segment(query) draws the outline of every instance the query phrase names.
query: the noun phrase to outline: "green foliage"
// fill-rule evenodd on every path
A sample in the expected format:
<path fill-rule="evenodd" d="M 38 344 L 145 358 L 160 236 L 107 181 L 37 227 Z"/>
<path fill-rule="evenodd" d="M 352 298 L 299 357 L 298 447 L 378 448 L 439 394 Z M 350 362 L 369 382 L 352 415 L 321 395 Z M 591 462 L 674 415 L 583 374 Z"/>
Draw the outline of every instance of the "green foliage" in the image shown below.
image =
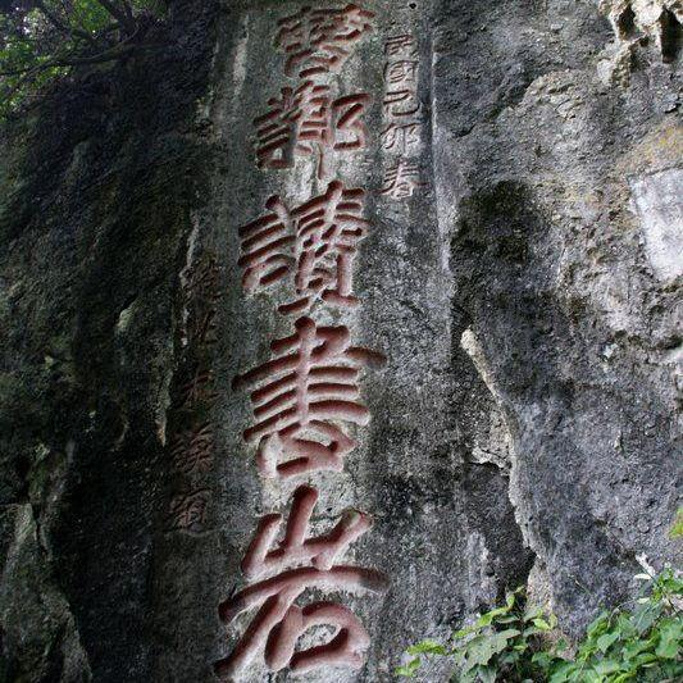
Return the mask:
<path fill-rule="evenodd" d="M 646 587 L 636 601 L 633 609 L 618 608 L 601 614 L 589 627 L 585 638 L 579 645 L 576 656 L 572 662 L 557 662 L 551 669 L 550 683 L 586 682 L 593 683 L 621 683 L 625 681 L 649 681 L 661 683 L 665 681 L 680 681 L 683 676 L 683 623 L 678 605 L 683 595 L 683 583 L 670 568 L 655 578 L 646 574 L 640 574 L 636 578 L 645 581 Z"/>
<path fill-rule="evenodd" d="M 549 632 L 557 625 L 554 616 L 546 616 L 541 609 L 525 610 L 526 599 L 522 588 L 508 595 L 505 604 L 484 614 L 471 626 L 455 632 L 447 646 L 433 641 L 424 641 L 408 649 L 411 660 L 397 671 L 399 675 L 410 677 L 419 670 L 422 663 L 420 655 L 446 656 L 452 659 L 456 667 L 455 680 L 465 683 L 483 682 L 492 683 L 497 680 L 511 681 L 529 681 L 542 680 L 543 662 L 536 657 L 539 652 L 541 635 Z"/>
<path fill-rule="evenodd" d="M 678 510 L 671 529 L 669 533 L 670 538 L 675 539 L 683 538 L 683 507 L 678 509 Z"/>
<path fill-rule="evenodd" d="M 146 35 L 152 19 L 163 15 L 165 4 L 160 0 L 18 0 L 0 7 L 0 116 L 5 116 L 37 93 L 46 84 L 68 74 L 72 68 L 87 65 L 92 67 L 131 56 L 149 47 Z"/>
<path fill-rule="evenodd" d="M 538 609 L 525 609 L 525 598 L 522 588 L 508 595 L 505 604 L 484 614 L 471 626 L 456 632 L 447 644 L 430 641 L 424 641 L 408 649 L 409 662 L 397 670 L 399 676 L 411 677 L 420 670 L 425 656 L 449 657 L 455 667 L 453 680 L 463 683 L 531 683 L 535 681 L 553 683 L 576 683 L 673 682 L 683 680 L 683 624 L 680 611 L 683 594 L 683 582 L 673 570 L 668 569 L 655 578 L 642 573 L 636 577 L 646 583 L 630 610 L 625 605 L 603 613 L 589 626 L 572 659 L 561 657 L 560 653 L 566 650 L 566 643 L 560 639 L 553 646 L 551 633 L 557 626 L 556 618 Z"/>
<path fill-rule="evenodd" d="M 57 66 L 47 66 L 50 55 L 57 47 L 53 38 L 45 29 L 45 25 L 36 9 L 18 17 L 5 14 L 0 14 L 0 92 L 0 114 L 5 114 L 13 109 L 26 98 L 29 91 L 21 86 L 29 83 L 34 92 L 39 89 L 46 83 L 65 73 L 65 68 Z"/>

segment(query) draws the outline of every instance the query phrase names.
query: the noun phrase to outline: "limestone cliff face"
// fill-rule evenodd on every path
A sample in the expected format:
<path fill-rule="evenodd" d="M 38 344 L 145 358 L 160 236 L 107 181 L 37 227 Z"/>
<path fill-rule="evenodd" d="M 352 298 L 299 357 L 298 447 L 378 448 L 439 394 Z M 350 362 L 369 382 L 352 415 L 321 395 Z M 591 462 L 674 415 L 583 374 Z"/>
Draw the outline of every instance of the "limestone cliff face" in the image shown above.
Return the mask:
<path fill-rule="evenodd" d="M 220 620 L 218 604 L 240 610 L 250 578 L 239 568 L 261 516 L 291 513 L 295 487 L 304 484 L 318 493 L 309 533 L 321 536 L 341 519 L 358 533 L 337 563 L 362 568 L 365 591 L 348 591 L 331 580 L 332 599 L 356 616 L 370 638 L 361 668 L 315 668 L 303 681 L 391 681 L 403 648 L 422 637 L 440 637 L 511 588 L 526 583 L 536 600 L 549 602 L 569 635 L 577 635 L 599 608 L 627 595 L 641 553 L 656 567 L 681 559 L 667 533 L 676 509 L 681 467 L 683 211 L 683 140 L 680 121 L 682 4 L 676 0 L 364 1 L 360 37 L 345 43 L 327 81 L 278 49 L 278 29 L 306 3 L 174 1 L 168 25 L 157 29 L 168 49 L 126 66 L 74 76 L 1 130 L 0 145 L 0 558 L 1 681 L 211 681 L 215 663 L 229 656 L 256 612 Z M 344 348 L 344 367 L 354 369 L 352 420 L 330 386 L 332 426 L 318 444 L 340 467 L 279 478 L 268 469 L 292 444 L 284 432 L 259 451 L 258 421 L 249 396 L 261 380 L 247 372 L 278 356 L 270 342 L 312 329 L 306 318 Z M 336 289 L 302 285 L 295 295 L 313 298 L 291 314 L 284 274 L 262 284 L 263 270 L 249 269 L 249 223 L 262 218 L 255 230 L 299 225 L 311 198 L 330 204 L 344 187 L 337 220 L 363 230 L 337 267 L 348 276 Z M 308 80 L 331 112 L 327 136 L 270 148 L 255 118 L 305 101 Z M 269 674 L 258 651 L 234 680 L 290 680 L 289 666 Z M 330 597 L 329 591 L 305 592 L 299 604 Z M 321 628 L 299 648 L 330 637 Z M 423 680 L 447 680 L 446 671 L 434 669 Z"/>

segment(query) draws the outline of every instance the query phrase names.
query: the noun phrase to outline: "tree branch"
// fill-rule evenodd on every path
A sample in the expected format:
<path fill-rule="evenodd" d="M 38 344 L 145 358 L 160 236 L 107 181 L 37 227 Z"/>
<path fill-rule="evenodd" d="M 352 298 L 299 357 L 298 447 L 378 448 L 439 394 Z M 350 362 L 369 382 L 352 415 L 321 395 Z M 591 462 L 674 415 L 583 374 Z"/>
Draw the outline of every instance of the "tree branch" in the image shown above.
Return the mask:
<path fill-rule="evenodd" d="M 35 5 L 52 25 L 59 30 L 59 31 L 68 35 L 80 37 L 88 42 L 92 46 L 97 47 L 97 42 L 88 32 L 74 27 L 73 28 L 66 25 L 54 14 L 45 6 L 43 0 L 36 0 Z"/>
<path fill-rule="evenodd" d="M 29 76 L 56 67 L 66 67 L 95 64 L 118 60 L 133 53 L 150 51 L 166 47 L 166 44 L 160 43 L 140 43 L 127 45 L 122 43 L 100 54 L 87 57 L 71 57 L 67 55 L 45 62 L 36 66 L 10 71 L 0 72 L 0 77 L 7 77 L 24 75 Z"/>
<path fill-rule="evenodd" d="M 123 11 L 110 0 L 96 0 L 98 4 L 104 8 L 110 15 L 116 19 L 128 35 L 132 35 L 136 29 L 136 23 L 131 13 L 129 17 L 128 13 Z"/>

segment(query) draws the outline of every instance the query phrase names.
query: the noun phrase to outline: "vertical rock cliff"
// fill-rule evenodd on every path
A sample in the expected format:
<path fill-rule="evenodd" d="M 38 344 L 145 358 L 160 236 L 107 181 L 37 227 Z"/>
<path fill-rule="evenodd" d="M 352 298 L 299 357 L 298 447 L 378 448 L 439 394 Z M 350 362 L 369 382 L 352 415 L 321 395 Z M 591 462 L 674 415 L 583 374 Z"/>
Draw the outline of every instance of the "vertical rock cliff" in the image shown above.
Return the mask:
<path fill-rule="evenodd" d="M 575 638 L 600 608 L 629 595 L 642 553 L 655 567 L 681 559 L 667 534 L 680 497 L 682 403 L 683 147 L 680 117 L 683 6 L 678 0 L 431 0 L 328 3 L 174 0 L 167 22 L 153 29 L 166 49 L 110 68 L 77 71 L 0 129 L 0 681 L 212 681 L 392 681 L 404 647 L 424 637 L 440 638 L 520 584 L 558 613 L 563 631 Z M 424 681 L 447 680 L 447 668 L 424 669 Z"/>

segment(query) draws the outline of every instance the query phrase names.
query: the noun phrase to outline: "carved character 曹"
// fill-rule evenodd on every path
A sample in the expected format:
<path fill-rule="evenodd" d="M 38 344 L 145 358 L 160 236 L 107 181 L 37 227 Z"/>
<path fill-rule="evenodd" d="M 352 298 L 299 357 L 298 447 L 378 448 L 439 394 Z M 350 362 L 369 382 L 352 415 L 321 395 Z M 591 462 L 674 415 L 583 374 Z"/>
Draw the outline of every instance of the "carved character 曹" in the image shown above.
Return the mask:
<path fill-rule="evenodd" d="M 376 15 L 354 4 L 350 4 L 343 8 L 323 8 L 317 9 L 307 6 L 294 14 L 279 20 L 274 45 L 286 54 L 285 74 L 289 76 L 309 77 L 316 74 L 338 72 L 341 67 L 351 54 L 351 47 L 367 33 L 373 30 L 371 21 Z"/>

